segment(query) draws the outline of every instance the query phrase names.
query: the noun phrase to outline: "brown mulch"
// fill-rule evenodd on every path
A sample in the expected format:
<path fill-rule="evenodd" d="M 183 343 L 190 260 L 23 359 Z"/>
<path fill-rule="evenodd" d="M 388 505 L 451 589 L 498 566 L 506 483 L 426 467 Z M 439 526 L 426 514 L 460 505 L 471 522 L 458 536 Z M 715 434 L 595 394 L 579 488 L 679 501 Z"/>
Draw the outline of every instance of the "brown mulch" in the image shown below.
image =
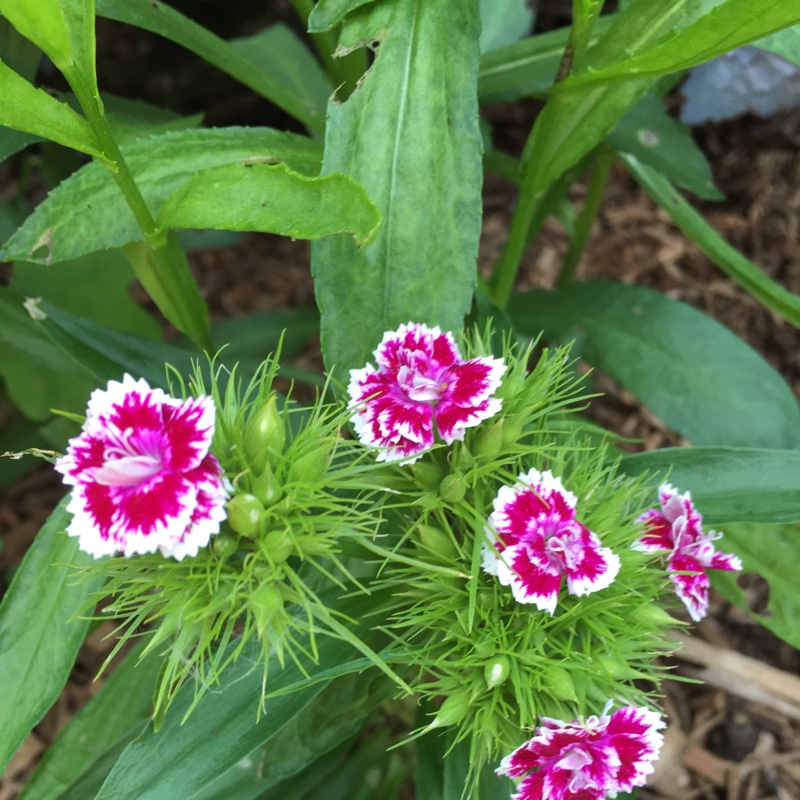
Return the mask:
<path fill-rule="evenodd" d="M 665 682 L 665 706 L 670 718 L 666 745 L 656 773 L 640 800 L 789 800 L 800 797 L 800 696 L 796 676 L 800 671 L 800 653 L 774 637 L 743 612 L 715 597 L 709 617 L 693 629 L 690 641 L 672 662 L 678 675 L 704 680 L 704 684 Z M 691 244 L 620 169 L 616 169 L 579 272 L 580 279 L 603 278 L 648 285 L 702 309 L 746 340 L 784 376 L 800 397 L 800 333 L 750 298 Z M 796 111 L 774 121 L 746 120 L 708 127 L 700 135 L 725 202 L 699 204 L 713 226 L 766 272 L 794 292 L 800 293 L 800 115 Z M 308 270 L 308 244 L 275 237 L 248 234 L 239 245 L 192 255 L 192 265 L 215 317 L 242 315 L 270 309 L 311 305 L 313 288 Z M 102 628 L 90 636 L 61 698 L 29 737 L 0 780 L 0 800 L 13 800 L 41 754 L 71 717 L 99 688 L 91 681 L 111 647 Z M 40 468 L 12 486 L 0 489 L 0 532 L 5 546 L 0 556 L 0 575 L 18 563 L 32 538 L 64 490 L 48 468 Z M 651 449 L 684 443 L 629 394 L 602 375 L 596 384 L 607 394 L 593 403 L 590 415 L 607 428 L 642 441 L 641 448 Z M 485 269 L 500 251 L 512 210 L 514 191 L 501 179 L 488 178 L 480 265 Z M 525 261 L 521 286 L 553 286 L 567 243 L 558 223 L 550 220 Z M 530 122 L 531 107 L 523 104 L 507 117 L 511 139 Z M 319 363 L 317 351 L 306 358 Z"/>

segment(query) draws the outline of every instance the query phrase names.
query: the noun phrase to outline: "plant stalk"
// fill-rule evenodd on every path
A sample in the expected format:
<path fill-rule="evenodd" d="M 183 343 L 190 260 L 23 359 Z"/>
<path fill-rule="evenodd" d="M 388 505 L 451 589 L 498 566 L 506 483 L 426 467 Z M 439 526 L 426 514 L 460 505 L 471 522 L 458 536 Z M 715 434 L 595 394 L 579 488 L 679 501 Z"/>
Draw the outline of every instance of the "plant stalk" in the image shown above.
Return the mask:
<path fill-rule="evenodd" d="M 594 167 L 583 206 L 575 221 L 573 234 L 556 284 L 558 288 L 565 286 L 573 280 L 575 274 L 599 210 L 603 195 L 609 179 L 615 158 L 614 150 L 606 145 L 601 145 L 596 151 Z"/>

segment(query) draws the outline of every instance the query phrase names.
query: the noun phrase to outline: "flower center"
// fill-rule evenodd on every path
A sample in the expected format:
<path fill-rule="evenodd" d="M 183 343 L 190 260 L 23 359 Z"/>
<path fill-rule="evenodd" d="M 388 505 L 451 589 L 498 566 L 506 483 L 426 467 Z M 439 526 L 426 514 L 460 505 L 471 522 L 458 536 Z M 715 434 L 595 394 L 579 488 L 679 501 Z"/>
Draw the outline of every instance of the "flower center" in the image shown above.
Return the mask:
<path fill-rule="evenodd" d="M 105 449 L 103 465 L 94 469 L 93 477 L 98 484 L 110 486 L 135 486 L 159 473 L 163 468 L 163 460 L 158 443 L 149 432 L 137 436 L 132 428 L 128 428 L 123 431 L 110 426 L 107 435 L 108 443 Z"/>
<path fill-rule="evenodd" d="M 421 374 L 415 369 L 404 365 L 398 371 L 398 383 L 401 389 L 409 399 L 415 402 L 423 403 L 433 406 L 438 403 L 442 393 L 448 388 L 447 382 L 442 380 L 442 376 L 429 377 Z"/>
<path fill-rule="evenodd" d="M 556 764 L 558 768 L 569 771 L 573 773 L 568 782 L 568 787 L 571 792 L 576 792 L 586 788 L 596 788 L 596 783 L 592 778 L 584 769 L 594 761 L 591 755 L 586 749 L 580 747 L 574 747 L 567 752 Z"/>

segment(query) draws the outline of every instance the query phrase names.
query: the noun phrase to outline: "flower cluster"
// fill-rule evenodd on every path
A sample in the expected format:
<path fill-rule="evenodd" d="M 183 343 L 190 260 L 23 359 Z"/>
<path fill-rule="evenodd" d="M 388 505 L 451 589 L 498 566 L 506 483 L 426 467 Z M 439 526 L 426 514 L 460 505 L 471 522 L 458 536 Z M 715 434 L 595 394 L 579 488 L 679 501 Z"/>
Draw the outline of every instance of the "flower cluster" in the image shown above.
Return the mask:
<path fill-rule="evenodd" d="M 712 531 L 707 534 L 702 530 L 702 517 L 693 504 L 689 492 L 682 495 L 667 482 L 659 487 L 658 495 L 661 509 L 650 509 L 637 520 L 645 525 L 646 533 L 634 546 L 645 552 L 666 552 L 666 558 L 671 580 L 677 595 L 685 605 L 694 621 L 700 621 L 707 613 L 709 583 L 707 569 L 735 571 L 742 570 L 742 563 L 738 557 L 716 551 L 713 541 L 721 538 L 721 534 Z"/>
<path fill-rule="evenodd" d="M 421 324 L 407 323 L 394 332 L 387 332 L 378 348 L 374 352 L 377 368 L 369 364 L 361 370 L 350 370 L 350 408 L 355 409 L 354 424 L 362 443 L 380 448 L 378 460 L 412 462 L 435 443 L 434 424 L 441 439 L 448 444 L 464 438 L 465 430 L 496 414 L 501 408 L 500 400 L 492 397 L 505 370 L 502 360 L 485 357 L 464 361 L 450 333 L 442 333 L 438 327 L 430 328 Z"/>
<path fill-rule="evenodd" d="M 72 490 L 68 509 L 74 516 L 66 532 L 79 538 L 79 548 L 97 557 L 120 553 L 127 556 L 158 552 L 180 560 L 206 546 L 224 518 L 228 490 L 218 460 L 209 452 L 215 424 L 215 406 L 208 396 L 178 401 L 144 382 L 125 375 L 122 382 L 110 381 L 106 390 L 92 392 L 82 433 L 70 441 L 67 453 L 56 461 L 55 467 Z"/>
<path fill-rule="evenodd" d="M 519 483 L 513 487 L 501 487 L 495 501 L 487 532 L 488 542 L 484 545 L 483 570 L 497 576 L 502 585 L 510 585 L 515 599 L 521 603 L 532 603 L 553 615 L 564 574 L 569 594 L 580 596 L 605 588 L 615 579 L 620 567 L 620 560 L 609 548 L 603 547 L 598 536 L 576 519 L 575 513 L 577 497 L 563 488 L 561 480 L 550 472 L 533 469 L 519 476 Z"/>
<path fill-rule="evenodd" d="M 601 800 L 643 785 L 648 775 L 653 772 L 653 763 L 658 757 L 664 739 L 659 730 L 665 725 L 658 714 L 645 708 L 626 706 L 608 715 L 610 702 L 599 717 L 593 716 L 583 721 L 563 722 L 543 717 L 535 736 L 504 758 L 497 770 L 497 774 L 522 779 L 512 800 Z"/>

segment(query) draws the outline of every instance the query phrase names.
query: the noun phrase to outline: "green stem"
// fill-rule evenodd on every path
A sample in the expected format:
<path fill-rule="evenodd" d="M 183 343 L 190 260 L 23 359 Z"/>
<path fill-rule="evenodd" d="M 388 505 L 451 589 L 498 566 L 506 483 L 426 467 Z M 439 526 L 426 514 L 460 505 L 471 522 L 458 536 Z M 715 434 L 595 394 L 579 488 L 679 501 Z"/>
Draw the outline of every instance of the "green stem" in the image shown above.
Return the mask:
<path fill-rule="evenodd" d="M 334 57 L 338 43 L 338 30 L 309 33 L 320 56 L 328 76 L 332 83 L 338 90 L 337 94 L 339 101 L 347 98 L 356 87 L 358 80 L 366 72 L 367 66 L 366 50 L 362 49 L 357 50 L 341 57 Z M 315 0 L 290 0 L 307 30 L 309 16 L 315 5 Z"/>
<path fill-rule="evenodd" d="M 560 288 L 570 283 L 574 277 L 599 209 L 615 158 L 613 149 L 605 145 L 601 145 L 596 152 L 594 167 L 583 206 L 575 221 L 573 235 L 570 240 L 569 247 L 556 284 Z"/>
<path fill-rule="evenodd" d="M 141 253 L 139 258 L 130 260 L 138 277 L 162 312 L 178 329 L 185 333 L 203 350 L 214 352 L 208 333 L 208 311 L 189 269 L 185 254 L 177 242 L 177 236 L 159 228 L 121 152 L 108 124 L 99 96 L 94 90 L 90 89 L 78 75 L 72 75 L 70 83 L 92 129 L 103 154 L 103 161 L 111 173 L 143 233 L 145 253 Z"/>

